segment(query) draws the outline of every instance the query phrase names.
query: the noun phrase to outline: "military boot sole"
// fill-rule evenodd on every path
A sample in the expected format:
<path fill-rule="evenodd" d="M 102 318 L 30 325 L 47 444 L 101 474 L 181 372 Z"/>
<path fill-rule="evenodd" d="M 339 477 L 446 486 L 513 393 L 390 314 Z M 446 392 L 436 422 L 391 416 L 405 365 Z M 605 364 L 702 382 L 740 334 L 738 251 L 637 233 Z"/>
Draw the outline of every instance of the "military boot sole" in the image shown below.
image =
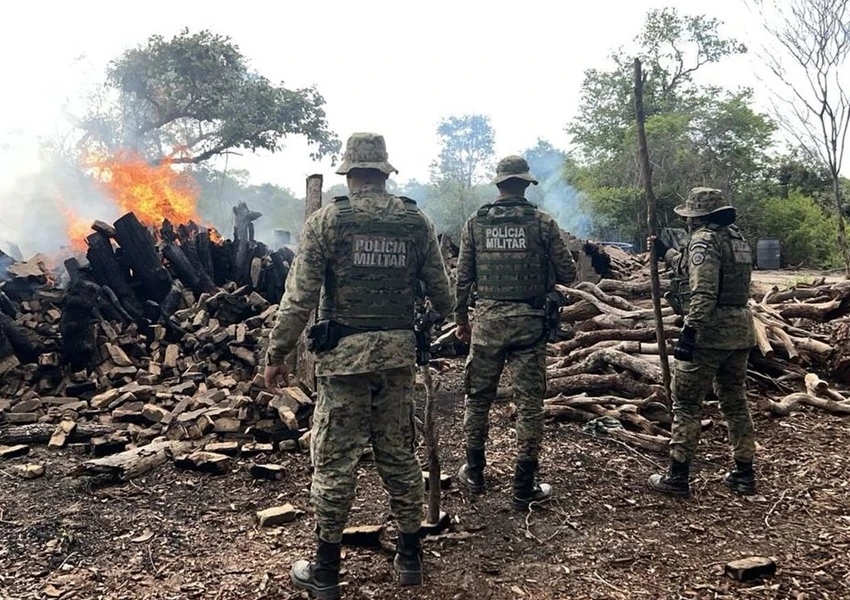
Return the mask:
<path fill-rule="evenodd" d="M 421 562 L 418 567 L 416 567 L 405 565 L 403 560 L 401 560 L 399 555 L 396 555 L 393 565 L 398 577 L 398 582 L 401 587 L 405 587 L 418 586 L 422 585 L 423 578 L 421 566 Z"/>
<path fill-rule="evenodd" d="M 727 488 L 743 496 L 751 496 L 756 494 L 756 489 L 755 482 L 750 483 L 748 482 L 742 482 L 736 479 L 725 476 L 722 481 Z"/>
<path fill-rule="evenodd" d="M 470 493 L 477 494 L 482 494 L 486 492 L 486 484 L 482 481 L 481 483 L 477 483 L 471 479 L 469 474 L 468 465 L 464 463 L 458 471 L 458 480 Z"/>
<path fill-rule="evenodd" d="M 318 600 L 340 600 L 341 596 L 341 590 L 339 584 L 325 585 L 318 584 L 312 577 L 311 562 L 304 560 L 293 563 L 290 572 L 290 578 L 293 585 L 296 589 L 307 592 L 309 597 Z"/>
<path fill-rule="evenodd" d="M 512 501 L 513 509 L 520 511 L 527 511 L 531 505 L 546 503 L 552 499 L 552 490 L 551 485 L 544 483 L 539 484 L 537 492 L 530 497 L 520 497 L 515 494 Z"/>
<path fill-rule="evenodd" d="M 655 491 L 669 495 L 684 497 L 690 496 L 690 490 L 689 485 L 685 484 L 685 486 L 677 485 L 672 485 L 668 483 L 664 475 L 655 474 L 650 476 L 648 483 L 649 487 Z"/>

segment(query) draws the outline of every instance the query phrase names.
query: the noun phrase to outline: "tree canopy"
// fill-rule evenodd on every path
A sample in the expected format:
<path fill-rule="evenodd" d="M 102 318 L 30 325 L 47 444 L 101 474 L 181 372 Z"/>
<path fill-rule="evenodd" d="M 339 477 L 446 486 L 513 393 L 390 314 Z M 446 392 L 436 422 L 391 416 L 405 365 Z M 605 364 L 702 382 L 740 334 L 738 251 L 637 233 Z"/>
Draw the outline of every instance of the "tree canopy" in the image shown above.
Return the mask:
<path fill-rule="evenodd" d="M 766 163 L 775 126 L 767 116 L 757 113 L 752 107 L 752 90 L 744 89 L 731 91 L 699 84 L 694 77 L 704 65 L 719 61 L 732 54 L 747 51 L 743 44 L 720 35 L 720 21 L 703 16 L 681 16 L 673 8 L 649 11 L 641 34 L 636 36 L 634 54 L 622 48 L 611 57 L 612 68 L 586 70 L 578 115 L 566 128 L 573 140 L 576 164 L 567 166 L 570 182 L 582 191 L 584 208 L 593 215 L 595 228 L 641 246 L 645 233 L 645 205 L 642 196 L 636 127 L 633 106 L 633 55 L 641 56 L 645 73 L 646 131 L 653 170 L 653 181 L 662 221 L 673 220 L 672 208 L 684 198 L 689 187 L 703 185 L 721 188 L 733 203 L 742 185 L 758 175 Z"/>
<path fill-rule="evenodd" d="M 126 51 L 109 64 L 105 86 L 111 99 L 92 109 L 78 124 L 84 131 L 83 142 L 85 147 L 110 151 L 132 149 L 151 161 L 160 161 L 170 156 L 175 163 L 200 163 L 215 156 L 237 149 L 277 151 L 283 147 L 283 140 L 290 135 L 303 135 L 314 148 L 313 158 L 336 154 L 341 146 L 337 136 L 328 128 L 323 98 L 316 88 L 289 89 L 273 83 L 250 68 L 247 60 L 230 38 L 207 31 L 192 33 L 185 29 L 170 40 L 158 35 L 151 36 L 145 44 Z"/>

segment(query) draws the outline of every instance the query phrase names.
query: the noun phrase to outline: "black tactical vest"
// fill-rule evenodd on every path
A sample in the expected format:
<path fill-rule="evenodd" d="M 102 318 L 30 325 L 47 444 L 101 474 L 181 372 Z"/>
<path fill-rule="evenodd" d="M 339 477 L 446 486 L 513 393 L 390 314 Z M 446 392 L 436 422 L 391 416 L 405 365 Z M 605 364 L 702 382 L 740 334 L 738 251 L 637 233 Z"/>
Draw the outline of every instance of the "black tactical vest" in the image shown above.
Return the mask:
<path fill-rule="evenodd" d="M 749 244 L 740 233 L 737 227 L 732 226 L 722 228 L 717 231 L 721 252 L 721 267 L 719 291 L 717 305 L 744 307 L 748 304 L 752 265 L 752 251 Z"/>
<path fill-rule="evenodd" d="M 485 205 L 478 210 L 472 225 L 472 231 L 476 253 L 476 285 L 479 298 L 496 300 L 541 303 L 547 291 L 547 278 L 548 270 L 547 255 L 535 206 L 524 200 L 517 199 Z"/>
<path fill-rule="evenodd" d="M 332 319 L 347 326 L 369 330 L 414 329 L 414 284 L 421 260 L 419 256 L 426 228 L 414 200 L 401 197 L 405 204 L 405 212 L 398 214 L 384 214 L 379 217 L 353 207 L 346 195 L 335 198 L 338 214 L 336 224 L 333 264 L 326 275 L 318 319 Z"/>

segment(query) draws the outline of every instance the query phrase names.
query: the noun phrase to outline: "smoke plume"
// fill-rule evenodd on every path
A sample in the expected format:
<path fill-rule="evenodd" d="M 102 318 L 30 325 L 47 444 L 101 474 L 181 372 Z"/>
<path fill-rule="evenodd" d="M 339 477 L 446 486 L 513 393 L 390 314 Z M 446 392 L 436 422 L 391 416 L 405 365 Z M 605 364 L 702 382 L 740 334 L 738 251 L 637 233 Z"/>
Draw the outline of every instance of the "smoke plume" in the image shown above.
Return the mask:
<path fill-rule="evenodd" d="M 539 186 L 530 186 L 527 191 L 527 198 L 552 216 L 561 228 L 575 236 L 585 238 L 590 235 L 592 224 L 591 218 L 582 212 L 580 204 L 580 192 L 567 183 L 564 172 L 567 161 L 567 155 L 544 140 L 539 140 L 537 146 L 527 151 L 525 157 L 529 164 L 531 172 L 539 182 Z"/>

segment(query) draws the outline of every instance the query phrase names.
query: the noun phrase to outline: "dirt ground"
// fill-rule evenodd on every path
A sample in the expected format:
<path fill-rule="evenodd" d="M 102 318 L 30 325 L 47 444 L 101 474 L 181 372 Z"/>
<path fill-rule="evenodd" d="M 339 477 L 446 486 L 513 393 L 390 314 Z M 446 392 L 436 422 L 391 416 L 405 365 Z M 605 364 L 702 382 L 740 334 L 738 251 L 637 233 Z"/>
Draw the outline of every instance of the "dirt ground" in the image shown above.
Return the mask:
<path fill-rule="evenodd" d="M 368 459 L 361 464 L 357 499 L 350 524 L 388 524 L 384 550 L 344 549 L 345 599 L 692 599 L 749 598 L 850 599 L 850 428 L 847 420 L 808 409 L 783 419 L 757 415 L 760 495 L 748 501 L 729 493 L 719 481 L 729 462 L 725 431 L 715 403 L 707 405 L 707 415 L 714 420 L 701 441 L 691 500 L 656 496 L 644 485 L 649 474 L 662 467 L 665 459 L 585 435 L 577 424 L 548 423 L 542 465 L 543 478 L 553 484 L 557 499 L 544 509 L 520 514 L 509 508 L 513 426 L 507 404 L 493 407 L 487 494 L 477 498 L 455 488 L 443 493 L 443 506 L 453 518 L 452 532 L 425 542 L 426 585 L 420 589 L 397 589 L 391 570 L 393 531 L 384 494 Z M 34 447 L 29 458 L 15 460 L 47 464 L 47 476 L 27 482 L 7 473 L 8 461 L 0 465 L 0 599 L 298 599 L 288 580 L 289 563 L 312 552 L 312 526 L 308 505 L 309 461 L 306 454 L 284 454 L 267 457 L 286 466 L 285 478 L 276 482 L 253 481 L 248 472 L 249 460 L 237 460 L 230 475 L 214 477 L 176 470 L 170 463 L 142 478 L 125 484 L 100 486 L 68 475 L 86 456 Z M 462 460 L 460 379 L 461 360 L 441 375 L 439 415 L 444 470 L 453 474 Z M 722 573 L 726 561 L 754 555 L 774 557 L 779 567 L 775 578 L 739 584 Z M 275 529 L 257 529 L 255 511 L 288 501 L 306 512 L 299 520 Z"/>

